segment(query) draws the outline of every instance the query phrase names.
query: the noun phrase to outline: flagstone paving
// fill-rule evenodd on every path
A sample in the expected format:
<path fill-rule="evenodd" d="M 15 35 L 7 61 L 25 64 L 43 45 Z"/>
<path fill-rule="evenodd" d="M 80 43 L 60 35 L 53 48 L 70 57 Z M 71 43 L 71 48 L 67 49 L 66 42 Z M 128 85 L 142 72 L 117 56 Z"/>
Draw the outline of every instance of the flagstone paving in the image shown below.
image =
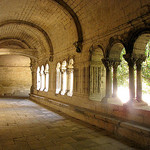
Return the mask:
<path fill-rule="evenodd" d="M 25 99 L 0 99 L 0 150 L 133 150 L 137 149 L 133 143 L 122 140 L 114 137 L 109 133 L 103 130 L 84 123 L 80 121 L 67 116 L 56 111 L 45 108 L 29 100 Z"/>

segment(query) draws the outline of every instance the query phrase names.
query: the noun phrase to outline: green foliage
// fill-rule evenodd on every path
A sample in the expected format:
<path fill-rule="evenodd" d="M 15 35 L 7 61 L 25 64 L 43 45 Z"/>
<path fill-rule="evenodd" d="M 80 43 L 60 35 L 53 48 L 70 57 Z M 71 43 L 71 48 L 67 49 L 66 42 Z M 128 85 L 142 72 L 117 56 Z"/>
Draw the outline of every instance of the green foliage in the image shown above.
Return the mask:
<path fill-rule="evenodd" d="M 143 82 L 148 86 L 150 86 L 150 55 L 149 57 L 150 53 L 150 41 L 149 41 L 146 47 L 146 52 L 145 50 L 146 59 L 144 63 L 143 61 L 142 68 L 142 72 Z M 150 89 L 149 87 L 149 91 L 150 93 Z"/>
<path fill-rule="evenodd" d="M 124 48 L 121 53 L 120 58 L 121 61 L 119 66 L 118 67 L 117 72 L 118 86 L 122 86 L 127 87 L 128 85 L 128 78 L 129 80 L 128 73 L 129 75 L 128 70 L 128 65 L 123 56 L 123 55 L 127 54 L 126 53 Z"/>
<path fill-rule="evenodd" d="M 123 55 L 125 55 L 125 49 L 123 49 L 120 56 L 121 63 L 120 64 L 118 67 L 117 74 L 118 72 L 117 76 L 118 82 L 118 86 L 128 87 L 129 73 L 128 65 L 124 58 L 123 59 Z M 142 68 L 142 79 L 145 86 L 145 87 L 142 88 L 145 89 L 143 92 L 150 92 L 150 41 L 149 41 L 146 47 L 145 53 L 146 57 L 146 59 L 144 63 L 143 61 Z"/>

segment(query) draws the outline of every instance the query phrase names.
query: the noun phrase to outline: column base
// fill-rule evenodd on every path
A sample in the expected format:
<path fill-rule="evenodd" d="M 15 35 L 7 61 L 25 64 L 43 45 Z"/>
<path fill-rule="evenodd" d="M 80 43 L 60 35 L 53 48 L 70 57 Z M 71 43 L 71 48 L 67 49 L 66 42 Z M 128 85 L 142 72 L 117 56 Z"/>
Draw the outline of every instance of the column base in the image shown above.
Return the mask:
<path fill-rule="evenodd" d="M 142 100 L 141 100 L 134 99 L 130 100 L 126 103 L 123 104 L 123 106 L 128 107 L 141 106 L 148 106 L 148 104 Z"/>
<path fill-rule="evenodd" d="M 113 104 L 122 105 L 123 104 L 119 98 L 117 97 L 104 97 L 101 102 L 102 103 L 108 103 Z"/>

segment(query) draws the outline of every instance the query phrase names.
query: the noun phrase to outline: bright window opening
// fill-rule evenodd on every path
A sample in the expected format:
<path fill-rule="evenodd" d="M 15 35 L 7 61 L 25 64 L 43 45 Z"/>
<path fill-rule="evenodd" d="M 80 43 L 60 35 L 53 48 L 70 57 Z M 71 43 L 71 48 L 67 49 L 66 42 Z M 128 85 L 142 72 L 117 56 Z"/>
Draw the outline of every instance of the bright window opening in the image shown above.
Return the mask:
<path fill-rule="evenodd" d="M 47 92 L 49 88 L 49 66 L 50 65 L 46 64 L 45 71 L 46 82 L 45 85 L 46 83 L 45 88 L 46 93 Z"/>
<path fill-rule="evenodd" d="M 149 41 L 146 46 L 145 55 L 146 55 L 146 59 L 142 64 L 142 83 L 143 81 L 142 85 L 143 89 L 142 87 L 143 97 L 142 96 L 143 101 L 144 101 L 150 105 L 150 41 Z"/>
<path fill-rule="evenodd" d="M 70 59 L 67 72 L 68 74 L 68 91 L 67 95 L 70 96 L 74 95 L 73 94 L 73 62 L 74 64 L 73 59 Z"/>
<path fill-rule="evenodd" d="M 43 91 L 45 88 L 45 77 L 44 66 L 42 64 L 41 71 L 41 86 L 40 90 Z"/>
<path fill-rule="evenodd" d="M 58 63 L 56 69 L 56 94 L 59 94 L 61 90 L 61 74 L 60 67 L 61 67 L 60 63 Z"/>
<path fill-rule="evenodd" d="M 38 67 L 37 70 L 37 90 L 41 89 L 40 88 L 40 67 Z"/>
<path fill-rule="evenodd" d="M 66 65 L 67 65 L 66 61 L 63 61 L 62 66 L 62 88 L 61 95 L 65 95 L 65 94 L 67 91 L 67 78 Z"/>
<path fill-rule="evenodd" d="M 117 71 L 118 87 L 117 95 L 120 100 L 124 103 L 128 102 L 129 100 L 129 73 L 128 68 L 129 70 L 128 64 L 124 58 L 123 55 L 127 54 L 126 53 L 125 48 L 123 48 L 122 52 L 121 50 L 120 59 L 121 61 L 119 66 L 118 67 Z"/>

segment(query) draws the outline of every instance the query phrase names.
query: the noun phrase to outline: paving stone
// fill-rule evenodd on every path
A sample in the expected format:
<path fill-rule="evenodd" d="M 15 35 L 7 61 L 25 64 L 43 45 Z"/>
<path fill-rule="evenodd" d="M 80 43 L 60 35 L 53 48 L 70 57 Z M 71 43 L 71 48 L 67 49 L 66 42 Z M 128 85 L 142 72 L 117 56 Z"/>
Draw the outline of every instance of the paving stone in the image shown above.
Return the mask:
<path fill-rule="evenodd" d="M 46 150 L 75 150 L 73 147 L 68 144 L 62 144 L 64 145 L 55 146 L 51 146 L 46 148 Z"/>
<path fill-rule="evenodd" d="M 136 149 L 129 143 L 123 142 L 118 140 L 111 137 L 111 134 L 103 130 L 101 130 L 74 119 L 60 114 L 62 113 L 56 114 L 58 113 L 46 109 L 41 106 L 34 103 L 28 100 L 22 99 L 0 99 L 0 116 L 1 120 L 0 125 L 0 150 L 111 150 L 109 149 L 118 150 L 123 150 Z"/>

